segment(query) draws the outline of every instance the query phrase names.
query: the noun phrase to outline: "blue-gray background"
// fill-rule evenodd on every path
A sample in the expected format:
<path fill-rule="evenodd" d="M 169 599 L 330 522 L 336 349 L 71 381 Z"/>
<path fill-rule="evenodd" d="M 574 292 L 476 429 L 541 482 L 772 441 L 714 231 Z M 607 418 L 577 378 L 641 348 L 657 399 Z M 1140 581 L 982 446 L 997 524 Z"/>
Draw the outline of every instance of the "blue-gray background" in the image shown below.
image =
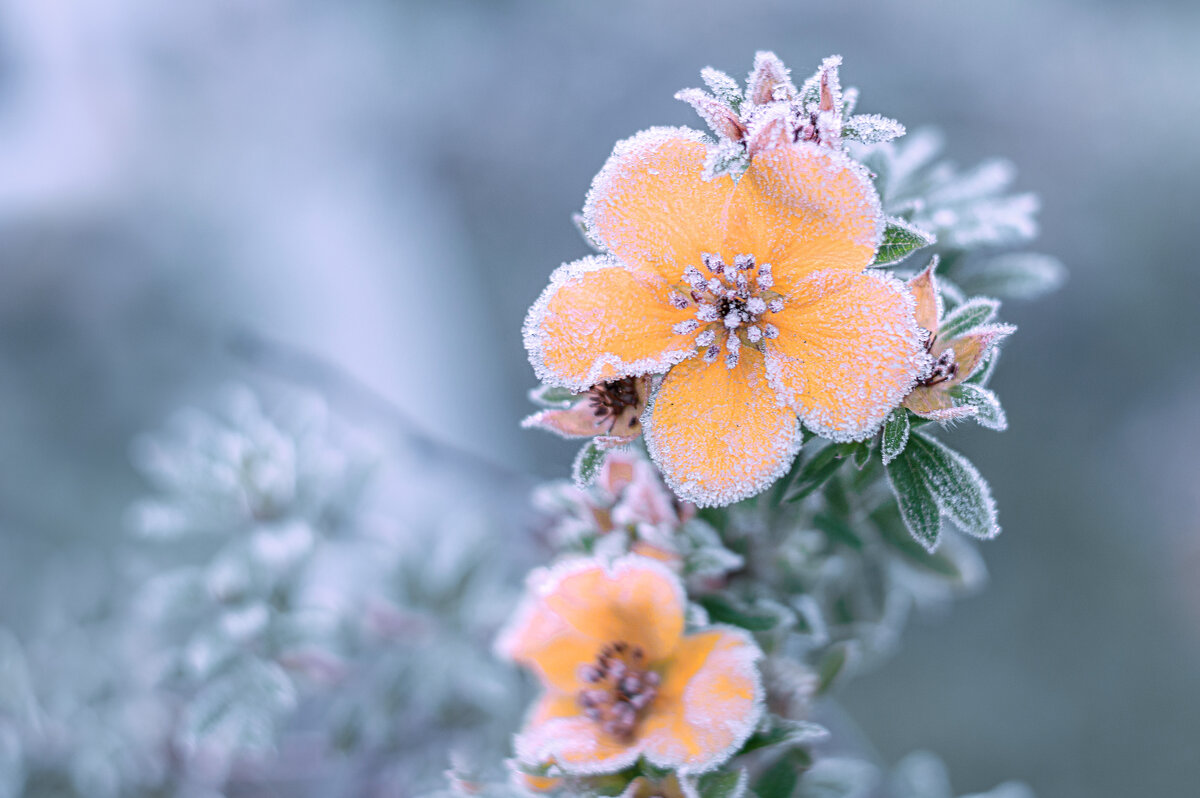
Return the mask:
<path fill-rule="evenodd" d="M 844 701 L 888 762 L 917 747 L 942 753 L 961 792 L 1023 777 L 1045 798 L 1194 794 L 1200 775 L 1200 403 L 1200 282 L 1195 261 L 1200 175 L 1200 7 L 1193 3 L 1050 0 L 875 2 L 598 2 L 338 0 L 3 0 L 0 4 L 0 622 L 27 630 L 63 557 L 105 564 L 121 538 L 124 507 L 145 489 L 128 463 L 128 440 L 183 402 L 204 402 L 221 383 L 256 371 L 227 352 L 230 338 L 247 330 L 329 360 L 403 409 L 433 435 L 549 477 L 563 475 L 571 449 L 516 427 L 532 377 L 518 337 L 521 318 L 553 267 L 586 251 L 569 220 L 614 141 L 650 124 L 698 124 L 689 108 L 670 99 L 708 64 L 744 76 L 756 49 L 773 49 L 802 75 L 834 51 L 846 57 L 843 80 L 864 90 L 861 108 L 946 130 L 950 155 L 963 164 L 1002 154 L 1020 167 L 1019 187 L 1043 197 L 1041 250 L 1062 258 L 1072 271 L 1066 289 L 1046 300 L 1004 310 L 1020 326 L 996 381 L 1013 428 L 1003 435 L 963 429 L 952 436 L 992 480 L 1006 533 L 983 548 L 994 578 L 987 592 L 909 630 L 898 658 L 845 690 Z"/>

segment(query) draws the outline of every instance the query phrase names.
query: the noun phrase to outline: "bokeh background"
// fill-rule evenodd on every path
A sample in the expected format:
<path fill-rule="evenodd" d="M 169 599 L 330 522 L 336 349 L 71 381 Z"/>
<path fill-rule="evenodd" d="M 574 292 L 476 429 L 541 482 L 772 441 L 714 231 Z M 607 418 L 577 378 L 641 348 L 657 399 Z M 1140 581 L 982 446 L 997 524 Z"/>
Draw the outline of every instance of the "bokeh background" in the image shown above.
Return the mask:
<path fill-rule="evenodd" d="M 325 393 L 344 415 L 366 414 L 364 402 L 338 404 L 347 380 L 389 404 L 417 430 L 499 464 L 549 477 L 564 475 L 573 449 L 517 427 L 532 378 L 518 335 L 523 315 L 553 267 L 586 251 L 570 220 L 614 141 L 652 124 L 700 124 L 671 94 L 697 82 L 705 64 L 744 76 L 756 49 L 773 49 L 802 76 L 831 52 L 844 55 L 843 80 L 864 90 L 860 109 L 945 130 L 949 154 L 963 165 L 1001 154 L 1019 166 L 1018 187 L 1043 197 L 1041 250 L 1061 258 L 1072 271 L 1064 290 L 1035 304 L 1010 303 L 1004 317 L 1019 324 L 996 382 L 1012 423 L 1005 435 L 965 428 L 951 437 L 992 480 L 1006 533 L 983 547 L 993 578 L 986 592 L 910 629 L 897 658 L 844 691 L 844 702 L 886 762 L 918 747 L 939 751 L 963 792 L 1024 778 L 1044 797 L 1087 798 L 1193 794 L 1200 779 L 1200 372 L 1196 208 L 1200 206 L 1200 6 L 1185 0 L 1012 0 L 990 3 L 943 0 L 545 3 L 532 0 L 3 0 L 0 4 L 0 623 L 26 632 L 46 601 L 67 598 L 77 584 L 52 578 L 65 560 L 100 572 L 126 535 L 125 508 L 147 489 L 129 461 L 130 441 L 184 403 L 204 403 L 225 380 L 270 377 Z"/>

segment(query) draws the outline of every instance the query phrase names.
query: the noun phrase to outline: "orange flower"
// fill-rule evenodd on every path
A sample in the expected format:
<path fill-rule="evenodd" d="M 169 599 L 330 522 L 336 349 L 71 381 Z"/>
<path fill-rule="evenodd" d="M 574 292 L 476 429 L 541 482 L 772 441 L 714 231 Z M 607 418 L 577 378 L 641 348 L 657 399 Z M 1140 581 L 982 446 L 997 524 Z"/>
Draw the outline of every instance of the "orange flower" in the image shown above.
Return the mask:
<path fill-rule="evenodd" d="M 931 359 L 931 369 L 904 399 L 903 406 L 918 416 L 942 422 L 969 417 L 979 412 L 976 405 L 956 401 L 952 391 L 976 372 L 997 343 L 1015 331 L 1015 327 L 1008 324 L 988 323 L 995 314 L 998 303 L 994 300 L 976 299 L 961 306 L 948 318 L 941 318 L 939 298 L 934 272 L 937 264 L 936 259 L 907 283 L 915 298 L 917 323 L 928 332 L 926 347 Z M 991 396 L 985 389 L 977 390 Z"/>
<path fill-rule="evenodd" d="M 675 493 L 702 506 L 728 504 L 761 491 L 786 471 L 800 445 L 797 416 L 816 433 L 841 442 L 869 437 L 909 391 L 926 362 L 910 296 L 901 281 L 869 269 L 881 236 L 880 202 L 865 170 L 840 152 L 810 144 L 780 146 L 758 153 L 737 183 L 728 175 L 704 181 L 705 138 L 687 128 L 654 128 L 620 143 L 594 182 L 584 210 L 589 230 L 608 253 L 561 266 L 527 316 L 523 335 L 535 370 L 542 381 L 580 391 L 598 383 L 633 375 L 664 374 L 641 421 L 649 451 Z"/>
<path fill-rule="evenodd" d="M 517 759 L 535 767 L 552 761 L 567 774 L 593 774 L 619 771 L 644 757 L 654 765 L 684 773 L 704 772 L 719 765 L 739 749 L 758 723 L 762 710 L 762 688 L 756 665 L 761 652 L 744 631 L 721 627 L 684 635 L 685 594 L 679 580 L 661 564 L 642 557 L 626 555 L 607 566 L 593 559 L 571 561 L 532 574 L 526 600 L 496 646 L 501 654 L 535 670 L 545 689 L 516 740 Z"/>

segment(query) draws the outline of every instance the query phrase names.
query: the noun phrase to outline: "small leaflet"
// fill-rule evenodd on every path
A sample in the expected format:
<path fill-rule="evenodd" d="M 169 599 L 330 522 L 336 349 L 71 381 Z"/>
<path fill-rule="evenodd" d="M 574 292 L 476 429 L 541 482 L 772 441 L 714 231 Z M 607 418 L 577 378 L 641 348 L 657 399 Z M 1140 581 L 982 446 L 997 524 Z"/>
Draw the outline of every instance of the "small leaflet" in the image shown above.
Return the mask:
<path fill-rule="evenodd" d="M 841 134 L 843 138 L 865 144 L 877 144 L 890 141 L 905 134 L 906 130 L 904 126 L 896 120 L 876 114 L 864 114 L 851 117 L 845 121 Z"/>
<path fill-rule="evenodd" d="M 872 266 L 885 266 L 897 263 L 916 250 L 936 243 L 936 236 L 898 217 L 886 217 L 883 238 Z"/>
<path fill-rule="evenodd" d="M 989 486 L 972 464 L 964 457 L 935 439 L 918 432 L 912 435 L 903 456 L 895 462 L 910 462 L 927 490 L 934 496 L 939 509 L 967 534 L 982 539 L 994 538 L 1000 531 L 996 516 L 996 510 Z"/>
<path fill-rule="evenodd" d="M 940 510 L 932 491 L 926 483 L 918 466 L 912 458 L 899 456 L 885 467 L 888 479 L 897 500 L 902 520 L 915 540 L 930 553 L 934 552 L 938 545 L 941 529 Z"/>
<path fill-rule="evenodd" d="M 530 400 L 539 406 L 554 409 L 566 409 L 576 400 L 578 395 L 568 389 L 557 386 L 543 385 L 533 389 L 529 393 Z"/>
<path fill-rule="evenodd" d="M 593 441 L 588 442 L 583 446 L 573 462 L 572 471 L 572 477 L 576 486 L 581 489 L 585 489 L 595 482 L 607 452 Z"/>
<path fill-rule="evenodd" d="M 723 770 L 705 774 L 697 779 L 696 790 L 701 798 L 741 798 L 746 792 L 748 777 L 747 771 L 743 768 L 733 771 L 727 771 Z"/>
<path fill-rule="evenodd" d="M 998 311 L 1000 304 L 997 300 L 984 297 L 975 297 L 955 308 L 939 325 L 938 335 L 941 340 L 950 341 L 994 319 Z"/>
<path fill-rule="evenodd" d="M 909 439 L 911 424 L 909 413 L 900 407 L 890 415 L 883 429 L 881 450 L 883 463 L 887 465 L 902 453 Z"/>
<path fill-rule="evenodd" d="M 974 408 L 973 419 L 986 428 L 998 431 L 1005 431 L 1008 426 L 1006 415 L 996 394 L 989 389 L 969 383 L 965 383 L 955 387 L 952 392 L 957 404 Z"/>
<path fill-rule="evenodd" d="M 716 98 L 726 104 L 736 112 L 744 99 L 743 94 L 736 80 L 727 74 L 711 67 L 705 67 L 701 72 L 701 77 L 705 84 Z"/>

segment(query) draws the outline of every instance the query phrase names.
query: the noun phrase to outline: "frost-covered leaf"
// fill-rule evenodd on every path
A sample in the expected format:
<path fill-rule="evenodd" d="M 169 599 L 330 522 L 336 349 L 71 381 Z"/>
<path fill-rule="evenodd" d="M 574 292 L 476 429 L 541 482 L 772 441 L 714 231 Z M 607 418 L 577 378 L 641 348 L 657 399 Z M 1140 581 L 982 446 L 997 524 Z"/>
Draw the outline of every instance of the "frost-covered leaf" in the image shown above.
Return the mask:
<path fill-rule="evenodd" d="M 603 247 L 588 225 L 587 219 L 584 214 L 576 212 L 572 216 L 572 221 L 581 236 L 591 249 L 597 252 L 604 252 Z"/>
<path fill-rule="evenodd" d="M 968 383 L 957 385 L 950 393 L 955 399 L 957 404 L 973 407 L 975 411 L 973 417 L 980 425 L 993 430 L 1004 431 L 1008 426 L 1005 412 L 996 394 L 990 390 L 981 386 Z"/>
<path fill-rule="evenodd" d="M 531 390 L 529 394 L 531 401 L 540 406 L 555 409 L 566 409 L 579 397 L 568 389 L 557 386 L 543 385 Z"/>
<path fill-rule="evenodd" d="M 736 112 L 726 103 L 706 92 L 693 88 L 677 92 L 675 98 L 691 105 L 698 114 L 718 137 L 736 141 L 741 139 L 745 130 Z"/>
<path fill-rule="evenodd" d="M 846 120 L 842 130 L 843 138 L 865 144 L 876 144 L 889 141 L 903 135 L 905 131 L 905 127 L 896 120 L 876 114 L 864 114 L 850 117 Z"/>
<path fill-rule="evenodd" d="M 887 465 L 887 476 L 898 503 L 901 516 L 912 537 L 931 553 L 937 546 L 941 528 L 940 511 L 932 490 L 927 483 L 917 462 L 908 456 L 908 446 L 904 451 Z"/>
<path fill-rule="evenodd" d="M 840 444 L 828 443 L 805 461 L 784 495 L 784 502 L 796 502 L 802 500 L 824 484 L 842 465 L 844 457 L 853 451 L 854 444 Z"/>
<path fill-rule="evenodd" d="M 862 441 L 854 450 L 852 455 L 854 464 L 857 470 L 861 471 L 866 467 L 869 462 L 872 451 L 872 447 L 868 441 Z"/>
<path fill-rule="evenodd" d="M 916 250 L 933 244 L 937 241 L 935 236 L 904 220 L 897 217 L 888 217 L 881 242 L 872 266 L 885 266 L 897 263 Z"/>
<path fill-rule="evenodd" d="M 822 695 L 828 692 L 841 676 L 849 671 L 857 659 L 858 650 L 852 641 L 831 646 L 824 655 L 817 666 L 818 682 L 816 693 Z"/>
<path fill-rule="evenodd" d="M 886 502 L 871 512 L 869 517 L 879 531 L 884 542 L 901 553 L 907 560 L 942 577 L 957 581 L 964 581 L 962 572 L 952 556 L 947 553 L 946 547 L 940 547 L 936 552 L 930 552 L 910 531 L 900 513 L 898 505 L 892 502 Z"/>
<path fill-rule="evenodd" d="M 246 659 L 234 666 L 225 674 L 209 683 L 187 706 L 180 735 L 180 743 L 188 750 L 195 750 L 209 744 L 240 751 L 262 751 L 274 746 L 277 723 L 281 717 L 293 709 L 297 699 L 295 688 L 287 674 L 275 663 L 254 659 Z"/>
<path fill-rule="evenodd" d="M 702 176 L 704 180 L 713 180 L 727 173 L 736 180 L 748 168 L 750 160 L 745 147 L 723 138 L 715 145 L 709 147 Z"/>
<path fill-rule="evenodd" d="M 802 746 L 822 741 L 829 737 L 829 730 L 818 724 L 806 721 L 794 720 L 769 714 L 764 720 L 761 728 L 752 735 L 741 749 L 741 754 L 762 748 L 781 745 L 792 746 Z"/>
<path fill-rule="evenodd" d="M 572 469 L 573 482 L 581 489 L 587 488 L 596 480 L 604 461 L 606 451 L 598 446 L 594 441 L 588 441 L 581 449 L 574 461 Z"/>
<path fill-rule="evenodd" d="M 911 427 L 909 413 L 901 407 L 891 413 L 882 429 L 881 448 L 882 459 L 885 466 L 902 453 L 908 441 Z"/>
<path fill-rule="evenodd" d="M 916 431 L 910 438 L 908 446 L 899 461 L 907 461 L 917 471 L 922 482 L 935 498 L 939 509 L 966 533 L 986 540 L 999 533 L 995 506 L 989 486 L 972 464 L 964 457 L 935 439 Z"/>
<path fill-rule="evenodd" d="M 755 632 L 768 631 L 790 623 L 794 618 L 794 613 L 786 607 L 778 603 L 762 600 L 752 603 L 742 602 L 726 594 L 716 593 L 700 597 L 697 601 L 704 608 L 712 622 L 733 625 Z"/>
<path fill-rule="evenodd" d="M 709 576 L 719 576 L 742 567 L 744 563 L 743 557 L 727 548 L 714 528 L 703 520 L 694 518 L 685 523 L 676 533 L 681 539 L 680 547 L 683 560 L 685 575 L 702 577 Z"/>
<path fill-rule="evenodd" d="M 705 774 L 699 778 L 696 787 L 700 798 L 740 798 L 745 794 L 748 778 L 745 768 L 732 771 L 723 770 Z"/>
<path fill-rule="evenodd" d="M 800 773 L 800 769 L 795 758 L 795 753 L 802 753 L 803 749 L 795 749 L 786 753 L 760 775 L 754 783 L 753 788 L 753 794 L 758 798 L 791 798 L 796 789 Z M 804 752 L 803 756 L 807 761 L 808 757 Z"/>
<path fill-rule="evenodd" d="M 828 757 L 817 760 L 814 764 L 801 778 L 795 798 L 864 798 L 871 793 L 879 778 L 878 770 L 869 763 L 860 760 L 836 757 Z"/>
<path fill-rule="evenodd" d="M 824 533 L 832 540 L 837 541 L 854 549 L 859 549 L 863 548 L 863 542 L 848 521 L 841 517 L 832 513 L 822 512 L 813 517 L 813 526 Z"/>
<path fill-rule="evenodd" d="M 941 321 L 938 331 L 938 338 L 943 341 L 949 341 L 994 319 L 999 309 L 1000 303 L 994 299 L 983 297 L 975 297 L 958 306 Z"/>
<path fill-rule="evenodd" d="M 972 294 L 978 294 L 1008 299 L 1034 299 L 1060 288 L 1066 277 L 1066 269 L 1059 260 L 1051 256 L 1033 253 L 1008 253 L 970 266 L 959 271 L 956 276 L 962 288 Z"/>
<path fill-rule="evenodd" d="M 945 247 L 953 249 L 970 249 L 985 246 L 1012 246 L 1025 243 L 1035 237 L 1038 229 L 1035 216 L 1041 206 L 1035 194 L 1025 194 L 995 197 L 972 200 L 966 203 L 939 208 L 930 201 L 923 212 L 913 216 L 914 222 L 928 227 L 937 233 L 940 243 Z"/>
<path fill-rule="evenodd" d="M 744 98 L 738 83 L 735 79 L 723 72 L 710 67 L 705 67 L 700 73 L 703 81 L 716 98 L 720 100 L 737 112 Z"/>

